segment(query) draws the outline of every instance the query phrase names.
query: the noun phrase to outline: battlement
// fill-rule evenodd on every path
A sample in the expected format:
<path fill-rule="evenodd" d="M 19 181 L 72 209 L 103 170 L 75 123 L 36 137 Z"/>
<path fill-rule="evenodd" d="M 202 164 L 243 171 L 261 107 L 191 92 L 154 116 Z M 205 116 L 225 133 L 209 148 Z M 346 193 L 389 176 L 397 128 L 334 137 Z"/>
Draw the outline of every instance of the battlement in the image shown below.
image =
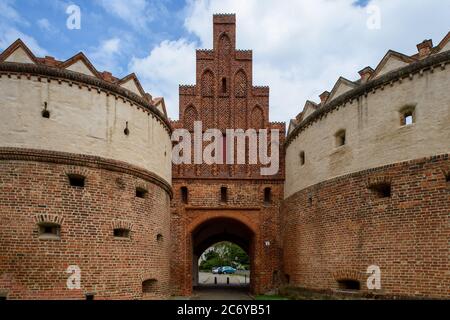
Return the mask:
<path fill-rule="evenodd" d="M 200 49 L 196 50 L 196 59 L 199 60 L 213 60 L 214 58 L 214 51 L 209 49 Z"/>
<path fill-rule="evenodd" d="M 277 129 L 283 132 L 286 130 L 286 123 L 284 122 L 270 122 L 269 125 L 271 129 Z"/>
<path fill-rule="evenodd" d="M 180 85 L 179 88 L 179 94 L 182 95 L 195 95 L 195 93 L 196 85 Z"/>
<path fill-rule="evenodd" d="M 253 89 L 253 95 L 256 96 L 269 96 L 270 88 L 267 86 L 253 86 L 252 91 Z"/>
<path fill-rule="evenodd" d="M 236 15 L 234 14 L 222 13 L 224 14 L 214 14 L 213 17 L 213 23 L 216 24 L 235 24 L 236 22 Z"/>
<path fill-rule="evenodd" d="M 252 60 L 253 53 L 252 50 L 236 50 L 235 52 L 235 56 L 237 60 Z"/>

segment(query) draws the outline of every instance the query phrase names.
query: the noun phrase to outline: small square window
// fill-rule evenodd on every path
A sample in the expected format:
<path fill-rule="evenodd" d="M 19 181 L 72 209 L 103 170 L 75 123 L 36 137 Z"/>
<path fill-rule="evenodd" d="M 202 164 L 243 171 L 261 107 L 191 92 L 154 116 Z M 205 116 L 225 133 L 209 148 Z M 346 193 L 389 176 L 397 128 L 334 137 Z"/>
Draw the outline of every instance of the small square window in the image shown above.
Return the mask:
<path fill-rule="evenodd" d="M 382 182 L 384 183 L 377 183 L 370 186 L 369 187 L 369 188 L 374 195 L 375 197 L 380 199 L 383 198 L 387 198 L 391 197 L 391 184 L 387 182 Z"/>
<path fill-rule="evenodd" d="M 415 123 L 415 111 L 414 107 L 409 107 L 411 106 L 403 108 L 400 112 L 401 127 L 402 126 L 409 126 Z"/>
<path fill-rule="evenodd" d="M 138 187 L 137 189 L 136 187 L 136 197 L 141 198 L 146 198 L 148 193 L 148 191 L 146 189 Z"/>
<path fill-rule="evenodd" d="M 359 291 L 361 288 L 360 282 L 358 280 L 346 279 L 344 280 L 340 280 L 338 281 L 338 285 L 339 289 L 343 290 L 354 291 Z"/>
<path fill-rule="evenodd" d="M 85 297 L 86 300 L 94 300 L 94 296 L 95 298 L 94 294 L 86 294 Z"/>
<path fill-rule="evenodd" d="M 130 230 L 122 228 L 116 228 L 113 233 L 114 235 L 114 237 L 121 238 L 129 238 L 130 236 Z"/>
<path fill-rule="evenodd" d="M 60 236 L 60 230 L 61 228 L 59 224 L 53 223 L 44 223 L 46 222 L 38 224 L 39 230 L 39 237 L 42 238 L 59 238 Z"/>
<path fill-rule="evenodd" d="M 76 187 L 83 188 L 85 187 L 85 177 L 81 175 L 77 174 L 69 174 L 68 176 L 69 182 L 72 187 Z"/>

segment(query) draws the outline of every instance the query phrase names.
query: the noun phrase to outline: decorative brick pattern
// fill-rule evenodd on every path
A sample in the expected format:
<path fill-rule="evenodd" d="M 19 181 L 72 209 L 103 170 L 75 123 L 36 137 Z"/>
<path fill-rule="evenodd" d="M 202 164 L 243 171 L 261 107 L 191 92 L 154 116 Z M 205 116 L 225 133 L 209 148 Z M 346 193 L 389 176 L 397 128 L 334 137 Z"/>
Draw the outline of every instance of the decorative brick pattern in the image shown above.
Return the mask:
<path fill-rule="evenodd" d="M 191 294 L 197 271 L 193 269 L 193 262 L 205 245 L 222 240 L 233 240 L 247 250 L 251 258 L 251 287 L 253 292 L 265 292 L 278 284 L 278 274 L 282 274 L 280 269 L 281 253 L 279 233 L 279 209 L 283 195 L 284 169 L 284 159 L 282 154 L 279 174 L 272 176 L 264 177 L 260 175 L 260 165 L 181 165 L 173 166 L 173 178 L 174 198 L 171 204 L 172 216 L 171 220 L 172 252 L 171 275 L 172 293 L 179 295 Z M 234 128 L 245 129 L 280 129 L 280 142 L 283 143 L 285 134 L 284 125 L 268 122 L 269 106 L 269 88 L 252 90 L 252 55 L 250 51 L 237 51 L 235 47 L 235 15 L 214 15 L 214 50 L 197 50 L 197 84 L 201 89 L 189 92 L 184 86 L 180 87 L 180 121 L 172 123 L 175 128 L 192 128 L 192 116 L 187 117 L 187 111 L 191 105 L 200 106 L 199 113 L 204 129 L 215 128 L 222 130 Z M 264 190 L 267 186 L 272 189 L 272 203 L 264 203 Z M 196 231 L 202 230 L 209 235 L 201 243 L 197 243 Z M 183 203 L 181 196 L 181 187 L 187 187 L 189 195 L 187 204 Z M 227 187 L 227 202 L 221 201 L 221 187 Z M 251 235 L 243 236 L 246 230 L 251 230 Z M 227 230 L 220 233 L 221 225 Z M 270 245 L 265 247 L 265 241 L 270 241 Z"/>

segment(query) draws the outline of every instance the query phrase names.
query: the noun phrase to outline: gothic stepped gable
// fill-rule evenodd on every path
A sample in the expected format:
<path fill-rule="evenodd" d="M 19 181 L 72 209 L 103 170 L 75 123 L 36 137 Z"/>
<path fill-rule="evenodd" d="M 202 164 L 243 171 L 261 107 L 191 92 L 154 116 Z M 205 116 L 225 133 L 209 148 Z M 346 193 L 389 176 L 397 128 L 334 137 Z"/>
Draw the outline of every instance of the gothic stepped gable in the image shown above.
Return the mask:
<path fill-rule="evenodd" d="M 177 295 L 189 295 L 198 281 L 198 258 L 210 245 L 222 241 L 231 241 L 239 245 L 248 253 L 250 260 L 250 290 L 255 293 L 262 293 L 275 287 L 281 275 L 281 270 L 278 259 L 274 258 L 280 256 L 280 243 L 278 233 L 278 219 L 280 202 L 283 194 L 284 172 L 284 155 L 280 150 L 280 161 L 278 173 L 264 177 L 260 172 L 262 164 L 211 164 L 189 164 L 173 165 L 173 179 L 174 199 L 172 203 L 172 236 L 174 240 L 171 268 L 173 292 Z M 222 14 L 213 16 L 213 48 L 208 50 L 196 50 L 196 85 L 183 85 L 179 87 L 179 121 L 172 121 L 172 127 L 193 130 L 195 121 L 201 121 L 204 129 L 219 128 L 226 139 L 226 129 L 261 129 L 278 130 L 280 143 L 284 144 L 285 130 L 285 123 L 270 122 L 269 117 L 269 88 L 265 86 L 254 86 L 252 76 L 252 50 L 236 50 L 236 15 Z M 263 239 L 269 239 L 273 245 L 262 248 Z M 224 153 L 229 152 L 225 144 Z"/>

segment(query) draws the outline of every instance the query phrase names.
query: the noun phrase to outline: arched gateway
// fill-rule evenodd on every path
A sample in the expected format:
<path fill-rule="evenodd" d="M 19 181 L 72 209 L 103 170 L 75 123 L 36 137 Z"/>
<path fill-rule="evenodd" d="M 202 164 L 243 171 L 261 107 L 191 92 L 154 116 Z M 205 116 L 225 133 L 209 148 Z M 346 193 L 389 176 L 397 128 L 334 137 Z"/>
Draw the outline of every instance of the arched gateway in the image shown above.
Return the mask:
<path fill-rule="evenodd" d="M 210 214 L 201 215 L 200 221 L 194 221 L 192 225 L 191 237 L 186 238 L 190 241 L 192 250 L 191 254 L 192 260 L 192 287 L 199 285 L 198 272 L 198 262 L 201 255 L 209 248 L 213 245 L 219 242 L 226 241 L 236 244 L 242 248 L 248 255 L 250 259 L 250 275 L 255 272 L 254 268 L 256 267 L 255 258 L 259 253 L 255 248 L 256 238 L 255 227 L 250 225 L 251 222 L 236 215 L 228 214 L 222 212 L 218 217 L 214 217 Z"/>
<path fill-rule="evenodd" d="M 261 168 L 268 165 L 254 164 L 214 164 L 182 164 L 173 166 L 173 182 L 174 198 L 171 205 L 172 216 L 171 221 L 172 245 L 171 270 L 172 293 L 178 295 L 189 295 L 197 281 L 199 256 L 211 245 L 220 241 L 229 241 L 238 245 L 247 252 L 250 258 L 251 272 L 250 290 L 255 293 L 265 292 L 276 286 L 277 278 L 273 276 L 280 274 L 281 246 L 279 239 L 279 209 L 283 194 L 284 172 L 283 165 L 284 161 L 280 159 L 279 171 L 272 175 L 261 175 Z M 226 129 L 258 129 L 278 130 L 280 144 L 283 144 L 285 123 L 272 123 L 268 121 L 269 107 L 269 87 L 252 87 L 252 51 L 236 50 L 235 15 L 214 15 L 214 50 L 197 50 L 197 85 L 180 87 L 180 120 L 172 123 L 174 129 L 184 128 L 192 132 L 193 126 L 191 122 L 185 124 L 186 116 L 194 105 L 198 112 L 197 120 L 202 122 L 203 132 L 208 129 L 219 129 L 226 139 Z M 256 105 L 261 114 L 256 128 L 252 117 Z M 226 50 L 223 50 L 223 39 L 227 39 Z M 224 145 L 224 160 L 229 149 Z M 205 81 L 204 73 L 209 75 L 208 81 Z"/>

